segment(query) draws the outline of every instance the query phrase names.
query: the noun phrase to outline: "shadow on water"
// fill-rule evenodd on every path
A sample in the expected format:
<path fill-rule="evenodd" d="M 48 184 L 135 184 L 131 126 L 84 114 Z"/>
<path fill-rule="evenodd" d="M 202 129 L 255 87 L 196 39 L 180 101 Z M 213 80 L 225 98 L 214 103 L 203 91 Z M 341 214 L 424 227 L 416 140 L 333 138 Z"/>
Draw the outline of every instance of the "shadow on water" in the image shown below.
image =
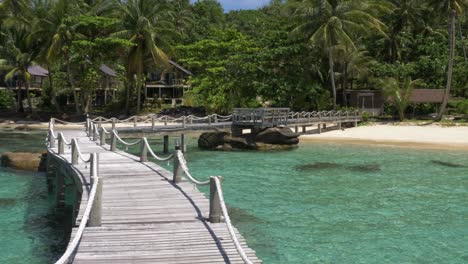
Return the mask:
<path fill-rule="evenodd" d="M 331 169 L 343 169 L 351 171 L 368 173 L 377 172 L 381 171 L 381 167 L 380 164 L 374 163 L 355 165 L 347 165 L 329 162 L 316 162 L 316 163 L 300 165 L 299 165 L 294 168 L 298 171 L 315 171 Z"/>
<path fill-rule="evenodd" d="M 342 165 L 337 163 L 325 162 L 315 162 L 317 163 L 309 164 L 299 165 L 295 167 L 296 170 L 301 171 L 308 171 L 317 170 L 330 169 L 341 168 L 344 166 Z"/>
<path fill-rule="evenodd" d="M 241 224 L 246 223 L 251 224 L 266 223 L 266 221 L 255 216 L 249 213 L 245 210 L 235 207 L 228 207 L 228 211 L 229 215 L 232 219 L 235 224 L 237 223 Z"/>
<path fill-rule="evenodd" d="M 57 217 L 54 208 L 50 206 L 50 202 L 48 196 L 46 182 L 46 176 L 42 173 L 38 173 L 33 176 L 34 178 L 30 183 L 27 194 L 24 199 L 27 206 L 24 227 L 25 231 L 33 241 L 33 245 L 31 257 L 38 263 L 52 263 L 59 258 L 66 248 L 68 241 L 66 232 L 66 228 L 63 223 L 62 219 Z"/>
<path fill-rule="evenodd" d="M 457 168 L 467 168 L 468 166 L 463 165 L 459 164 L 452 163 L 448 162 L 433 160 L 429 161 L 433 164 L 434 164 L 446 167 Z"/>

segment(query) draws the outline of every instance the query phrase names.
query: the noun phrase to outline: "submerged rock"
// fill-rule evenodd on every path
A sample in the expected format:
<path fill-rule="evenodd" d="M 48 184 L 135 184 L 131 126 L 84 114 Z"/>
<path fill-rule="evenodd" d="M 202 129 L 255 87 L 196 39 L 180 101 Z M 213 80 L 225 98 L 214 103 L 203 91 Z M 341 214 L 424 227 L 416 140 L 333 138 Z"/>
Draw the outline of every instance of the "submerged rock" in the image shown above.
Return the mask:
<path fill-rule="evenodd" d="M 16 169 L 20 170 L 33 171 L 45 171 L 45 162 L 47 153 L 37 153 L 15 152 L 6 152 L 1 155 L 0 161 L 2 166 Z"/>
<path fill-rule="evenodd" d="M 467 166 L 459 164 L 452 163 L 448 162 L 433 160 L 431 160 L 431 163 L 447 167 L 456 168 L 466 168 Z"/>
<path fill-rule="evenodd" d="M 261 142 L 269 144 L 282 145 L 295 145 L 299 143 L 299 139 L 297 134 L 293 133 L 292 130 L 286 127 L 274 127 L 272 128 L 268 128 L 261 131 L 256 135 L 255 136 L 255 141 L 257 142 Z"/>
<path fill-rule="evenodd" d="M 0 198 L 0 207 L 6 206 L 10 206 L 15 204 L 16 202 L 16 200 L 12 198 Z"/>
<path fill-rule="evenodd" d="M 299 165 L 295 167 L 297 169 L 295 170 L 303 171 L 314 170 L 331 169 L 336 168 L 340 168 L 343 166 L 341 165 L 336 163 L 326 162 L 318 162 L 311 164 Z"/>
<path fill-rule="evenodd" d="M 365 164 L 361 165 L 356 165 L 347 167 L 348 169 L 352 171 L 363 172 L 376 172 L 381 171 L 381 168 L 379 164 Z"/>
<path fill-rule="evenodd" d="M 207 132 L 201 134 L 198 140 L 198 144 L 199 148 L 206 149 L 212 149 L 216 148 L 221 145 L 223 145 L 226 141 L 226 136 L 230 136 L 228 132 Z"/>

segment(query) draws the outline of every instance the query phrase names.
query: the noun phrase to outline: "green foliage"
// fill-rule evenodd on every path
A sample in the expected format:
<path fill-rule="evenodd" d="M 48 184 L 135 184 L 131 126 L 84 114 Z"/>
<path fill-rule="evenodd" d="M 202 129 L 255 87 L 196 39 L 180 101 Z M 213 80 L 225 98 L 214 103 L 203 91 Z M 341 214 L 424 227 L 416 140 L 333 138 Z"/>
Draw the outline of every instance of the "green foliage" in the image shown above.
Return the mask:
<path fill-rule="evenodd" d="M 8 93 L 8 91 L 4 90 L 0 90 L 0 111 L 4 111 L 9 109 L 10 101 Z"/>

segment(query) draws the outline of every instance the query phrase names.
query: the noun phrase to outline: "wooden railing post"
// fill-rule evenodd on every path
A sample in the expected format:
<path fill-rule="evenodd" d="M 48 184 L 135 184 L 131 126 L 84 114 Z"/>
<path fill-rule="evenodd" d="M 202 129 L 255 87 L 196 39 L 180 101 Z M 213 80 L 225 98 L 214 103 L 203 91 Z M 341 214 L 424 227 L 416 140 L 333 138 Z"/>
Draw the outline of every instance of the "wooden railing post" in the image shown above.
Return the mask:
<path fill-rule="evenodd" d="M 164 115 L 164 126 L 167 126 L 168 118 L 167 114 L 165 117 Z"/>
<path fill-rule="evenodd" d="M 208 115 L 208 124 L 211 125 L 211 115 Z"/>
<path fill-rule="evenodd" d="M 210 202 L 209 221 L 212 223 L 220 223 L 221 221 L 221 207 L 219 198 L 218 194 L 218 190 L 217 188 L 215 179 L 217 176 L 212 176 L 210 178 Z M 221 183 L 222 177 L 218 177 Z"/>
<path fill-rule="evenodd" d="M 102 117 L 99 117 L 98 122 L 98 128 L 100 129 L 102 126 Z"/>
<path fill-rule="evenodd" d="M 148 161 L 147 154 L 148 151 L 146 143 L 146 138 L 142 138 L 140 144 L 140 162 L 146 162 Z"/>
<path fill-rule="evenodd" d="M 173 178 L 173 182 L 175 183 L 179 183 L 182 179 L 182 169 L 178 158 L 178 154 L 180 151 L 180 146 L 178 141 L 176 140 L 174 157 Z"/>
<path fill-rule="evenodd" d="M 89 130 L 87 130 L 88 136 L 89 137 L 91 137 L 92 133 L 92 129 L 93 125 L 92 121 L 89 119 L 87 120 L 89 120 L 89 124 L 87 129 Z"/>
<path fill-rule="evenodd" d="M 186 135 L 182 133 L 181 136 L 181 144 L 180 148 L 183 153 L 187 152 L 186 151 L 185 136 Z"/>
<path fill-rule="evenodd" d="M 94 125 L 93 128 L 93 132 L 94 130 L 93 135 L 93 141 L 97 141 L 98 139 L 98 132 L 99 134 L 97 127 L 97 125 Z"/>
<path fill-rule="evenodd" d="M 217 114 L 214 114 L 214 123 L 218 123 L 218 118 Z"/>
<path fill-rule="evenodd" d="M 100 146 L 102 146 L 106 144 L 106 133 L 105 133 L 103 128 L 101 128 L 100 131 Z"/>
<path fill-rule="evenodd" d="M 113 130 L 112 129 L 111 135 L 111 139 L 110 150 L 112 151 L 116 151 L 117 141 L 117 139 L 115 135 L 115 131 Z"/>
<path fill-rule="evenodd" d="M 64 141 L 62 133 L 59 133 L 58 136 L 58 153 L 59 155 L 64 154 Z"/>
<path fill-rule="evenodd" d="M 185 128 L 186 128 L 186 116 L 183 116 L 182 123 L 182 127 Z"/>
<path fill-rule="evenodd" d="M 137 117 L 135 116 L 133 121 L 134 125 L 135 128 L 137 125 Z"/>
<path fill-rule="evenodd" d="M 91 153 L 90 175 L 91 189 L 97 183 L 97 187 L 96 194 L 94 199 L 92 208 L 88 222 L 88 226 L 92 227 L 101 226 L 102 198 L 102 178 L 99 177 L 99 157 L 98 153 Z"/>
<path fill-rule="evenodd" d="M 78 144 L 75 138 L 73 138 L 71 142 L 71 149 L 72 153 L 71 155 L 72 163 L 73 165 L 77 165 L 79 162 L 79 157 L 78 148 L 77 144 Z"/>
<path fill-rule="evenodd" d="M 55 148 L 55 139 L 53 135 L 53 130 L 51 129 L 49 129 L 48 137 L 49 145 L 50 148 Z"/>
<path fill-rule="evenodd" d="M 114 130 L 116 125 L 116 123 L 115 118 L 110 119 L 112 120 L 112 130 Z"/>
<path fill-rule="evenodd" d="M 155 128 L 155 119 L 153 115 L 151 118 L 151 125 L 153 131 Z"/>

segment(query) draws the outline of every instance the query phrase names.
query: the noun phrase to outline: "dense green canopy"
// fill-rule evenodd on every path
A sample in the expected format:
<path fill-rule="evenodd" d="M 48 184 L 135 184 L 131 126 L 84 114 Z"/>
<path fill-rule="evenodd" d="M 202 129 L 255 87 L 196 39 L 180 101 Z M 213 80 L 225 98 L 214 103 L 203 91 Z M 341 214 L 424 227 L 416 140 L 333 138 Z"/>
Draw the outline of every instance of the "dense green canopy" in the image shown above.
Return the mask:
<path fill-rule="evenodd" d="M 119 97 L 107 108 L 124 112 L 139 112 L 145 109 L 142 87 L 148 75 L 167 66 L 168 58 L 174 59 L 195 74 L 189 79 L 193 89 L 185 95 L 187 104 L 206 107 L 209 111 L 229 112 L 232 107 L 283 106 L 299 110 L 316 110 L 348 107 L 346 91 L 358 89 L 385 89 L 395 95 L 411 88 L 446 89 L 446 96 L 440 114 L 444 113 L 447 105 L 457 106 L 448 97 L 463 99 L 468 96 L 468 61 L 466 48 L 468 31 L 468 0 L 293 0 L 285 1 L 275 0 L 261 9 L 224 12 L 220 3 L 215 0 L 200 0 L 193 3 L 188 0 L 93 0 L 5 0 L 0 5 L 0 69 L 7 84 L 14 76 L 26 90 L 29 86 L 28 66 L 40 64 L 51 72 L 44 89 L 41 107 L 56 111 L 88 112 L 101 74 L 99 67 L 103 62 L 116 69 L 123 84 Z M 11 93 L 2 92 L 0 109 L 22 110 L 22 101 Z M 398 100 L 391 100 L 387 109 L 390 114 L 403 113 L 409 105 L 408 100 L 400 104 Z M 428 114 L 437 110 L 435 105 L 415 105 L 415 110 Z M 73 109 L 66 109 L 67 105 L 60 98 L 65 95 L 73 99 Z M 28 109 L 31 110 L 31 99 L 28 95 Z M 75 87 L 82 87 L 82 91 L 77 94 Z"/>

